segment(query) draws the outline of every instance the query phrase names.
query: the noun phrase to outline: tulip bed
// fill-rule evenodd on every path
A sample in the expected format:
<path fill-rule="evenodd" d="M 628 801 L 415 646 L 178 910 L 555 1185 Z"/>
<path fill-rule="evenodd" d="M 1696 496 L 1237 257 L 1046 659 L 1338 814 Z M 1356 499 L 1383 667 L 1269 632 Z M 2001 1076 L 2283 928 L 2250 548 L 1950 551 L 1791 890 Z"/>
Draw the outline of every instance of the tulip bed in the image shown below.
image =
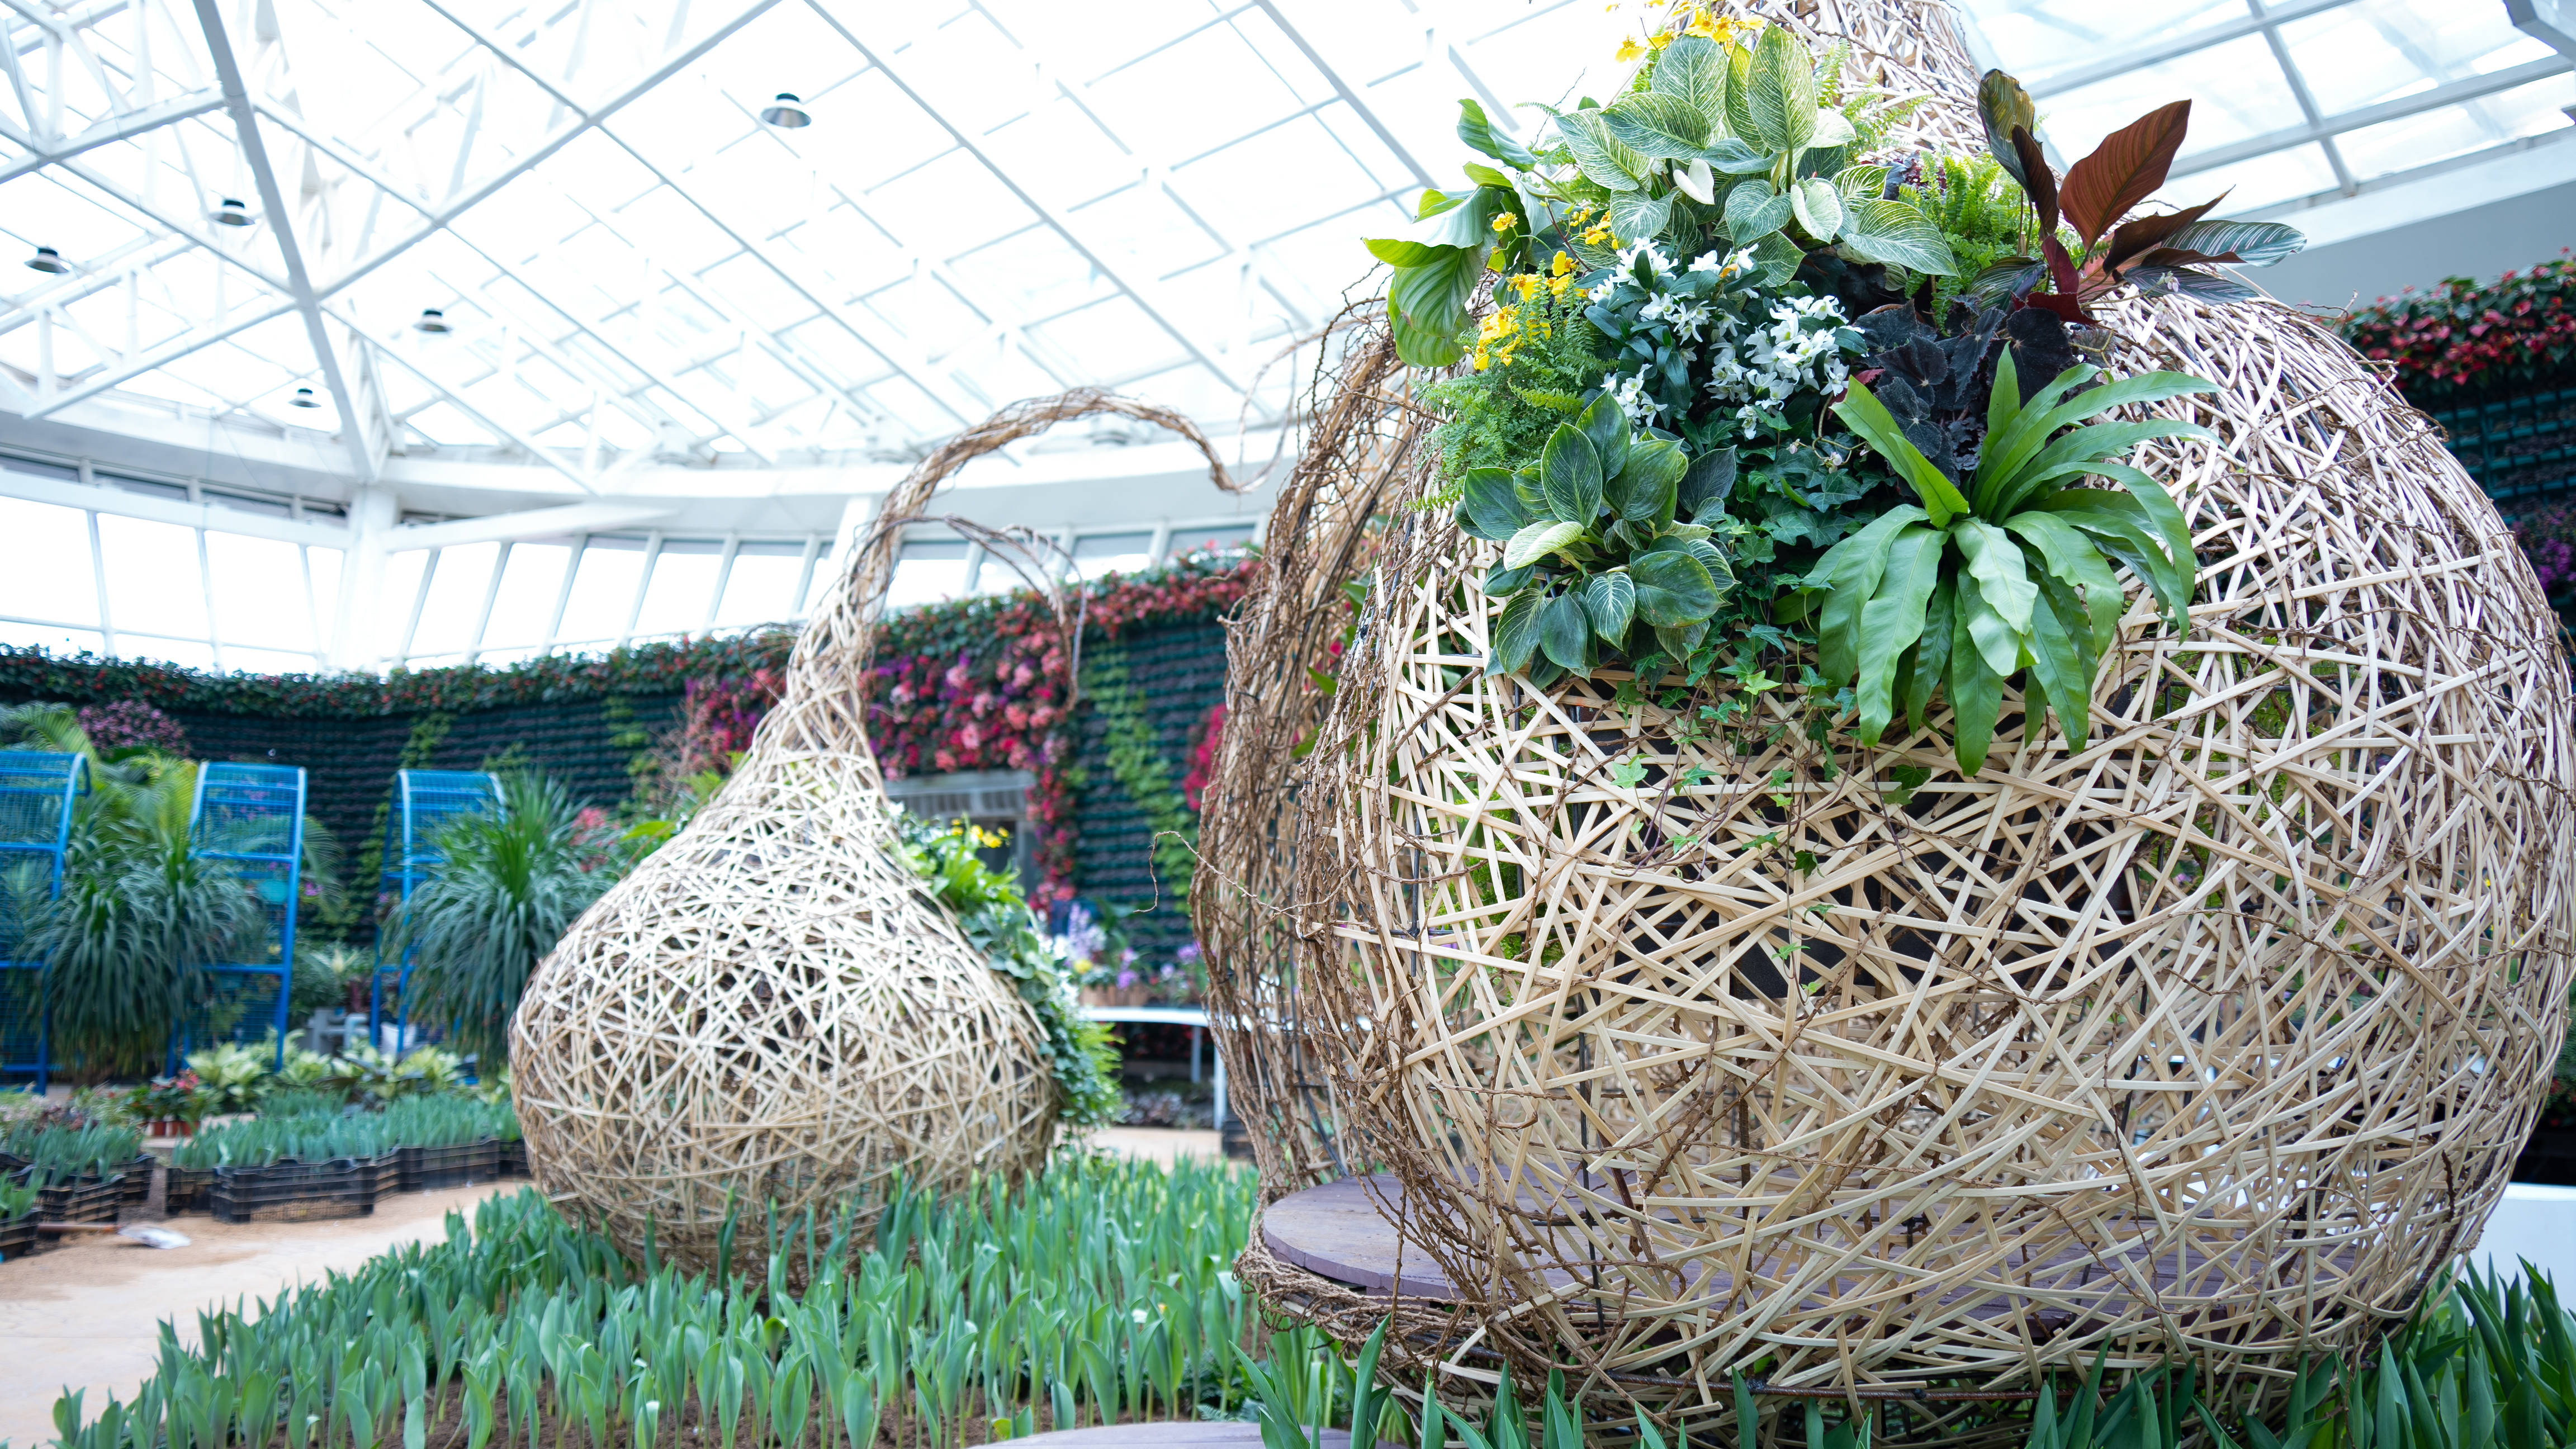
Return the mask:
<path fill-rule="evenodd" d="M 868 1449 L 929 1449 L 1109 1423 L 1218 1417 L 1256 1420 L 1270 1449 L 1313 1443 L 1297 1426 L 1374 1424 L 1378 1439 L 1436 1449 L 1688 1448 L 1639 1423 L 1586 1425 L 1567 1402 L 1562 1374 L 1465 1418 L 1438 1412 L 1417 1420 L 1374 1379 L 1375 1342 L 1353 1363 L 1309 1329 L 1268 1324 L 1228 1268 L 1250 1229 L 1257 1184 L 1241 1169 L 1072 1157 L 1028 1183 L 943 1202 L 899 1192 L 865 1252 L 830 1222 L 736 1226 L 769 1236 L 768 1275 L 717 1283 L 654 1260 L 634 1263 L 527 1191 L 449 1218 L 447 1242 L 412 1246 L 248 1309 L 200 1315 L 194 1349 L 165 1324 L 157 1371 L 134 1396 L 93 1406 L 71 1392 L 54 1409 L 61 1449 Z M 2439 1292 L 2361 1365 L 2312 1364 L 2287 1424 L 2245 1423 L 2197 1393 L 2191 1365 L 2046 1385 L 2039 1403 L 2006 1406 L 2009 1422 L 1964 1427 L 2043 1449 L 2172 1449 L 2186 1438 L 2234 1449 L 2562 1449 L 2576 1434 L 2576 1327 L 2543 1278 L 2530 1290 L 2471 1279 Z M 1888 1410 L 1851 1420 L 1840 1403 L 1764 1397 L 1756 1361 L 1728 1396 L 1761 1426 L 1759 1445 L 1865 1449 Z"/>

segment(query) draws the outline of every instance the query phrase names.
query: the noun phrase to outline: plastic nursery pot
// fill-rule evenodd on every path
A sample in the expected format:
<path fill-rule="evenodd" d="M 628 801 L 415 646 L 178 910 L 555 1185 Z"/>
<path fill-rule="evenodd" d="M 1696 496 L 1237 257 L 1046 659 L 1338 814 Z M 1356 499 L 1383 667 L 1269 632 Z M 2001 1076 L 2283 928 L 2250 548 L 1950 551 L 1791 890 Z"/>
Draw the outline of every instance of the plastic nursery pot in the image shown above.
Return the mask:
<path fill-rule="evenodd" d="M 40 1243 L 37 1227 L 38 1217 L 34 1214 L 29 1214 L 0 1224 L 0 1262 L 14 1260 L 34 1252 Z"/>
<path fill-rule="evenodd" d="M 210 1192 L 219 1169 L 201 1169 L 173 1166 L 167 1169 L 168 1181 L 165 1196 L 165 1210 L 171 1214 L 206 1210 Z"/>

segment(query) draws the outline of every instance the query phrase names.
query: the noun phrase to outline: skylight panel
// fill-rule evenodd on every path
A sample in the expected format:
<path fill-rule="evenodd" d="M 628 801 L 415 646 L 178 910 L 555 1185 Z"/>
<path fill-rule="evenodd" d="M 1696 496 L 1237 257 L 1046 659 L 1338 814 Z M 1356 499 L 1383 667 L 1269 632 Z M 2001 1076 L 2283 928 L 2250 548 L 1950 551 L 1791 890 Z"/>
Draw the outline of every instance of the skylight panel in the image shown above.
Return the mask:
<path fill-rule="evenodd" d="M 961 150 L 950 152 L 899 177 L 884 182 L 857 199 L 897 238 L 930 256 L 949 257 L 1021 228 L 1038 218 L 985 166 Z"/>
<path fill-rule="evenodd" d="M 499 437 L 462 409 L 442 399 L 410 412 L 405 424 L 426 442 L 439 446 L 461 446 L 486 445 L 498 442 Z"/>
<path fill-rule="evenodd" d="M 208 529 L 204 538 L 214 600 L 217 632 L 225 644 L 228 664 L 235 643 L 309 653 L 313 647 L 312 613 L 307 600 L 303 567 L 296 544 Z M 310 668 L 309 656 L 299 667 Z"/>
<path fill-rule="evenodd" d="M 803 545 L 794 543 L 747 542 L 739 546 L 726 582 L 716 621 L 719 627 L 733 628 L 787 621 L 794 615 L 794 594 L 803 570 Z"/>
<path fill-rule="evenodd" d="M 2355 175 L 2364 179 L 2405 170 L 2487 148 L 2499 142 L 2566 129 L 2569 120 L 2563 108 L 2576 104 L 2576 78 L 2560 74 L 2464 103 L 2355 130 L 2338 137 L 2338 144 Z"/>
<path fill-rule="evenodd" d="M 1337 143 L 1333 135 L 1316 117 L 1301 117 L 1226 147 L 1174 173 L 1202 217 L 1238 242 L 1288 232 L 1319 211 L 1337 211 L 1364 203 L 1384 191 L 1378 179 Z M 1286 175 L 1297 178 L 1293 186 L 1280 184 Z"/>
<path fill-rule="evenodd" d="M 510 545 L 490 617 L 480 645 L 487 650 L 500 647 L 531 647 L 541 645 L 573 553 L 569 544 L 521 541 Z"/>
<path fill-rule="evenodd" d="M 948 264 L 948 271 L 998 314 L 1022 321 L 1059 314 L 1112 294 L 1116 290 L 1052 228 L 1034 224 L 1016 234 L 957 256 Z"/>
<path fill-rule="evenodd" d="M 1213 21 L 1220 11 L 1207 0 L 1121 0 L 1117 25 L 1100 24 L 1100 12 L 1051 0 L 991 0 L 989 7 L 998 21 L 1020 44 L 1046 56 L 1050 65 L 1092 79 L 1152 48 Z"/>
<path fill-rule="evenodd" d="M 624 633 L 634 604 L 636 586 L 643 573 L 645 540 L 593 536 L 583 548 L 562 622 L 555 635 L 557 645 L 610 643 Z"/>
<path fill-rule="evenodd" d="M 1177 343 L 1127 297 L 1117 295 L 1031 329 L 1077 363 L 1089 377 L 1111 380 L 1129 378 L 1161 370 L 1179 360 Z"/>
<path fill-rule="evenodd" d="M 2502 4 L 2439 4 L 2426 0 L 2360 0 L 2283 26 L 2279 29 L 2318 104 L 2330 116 L 2554 54 L 2545 43 L 2514 28 Z"/>
<path fill-rule="evenodd" d="M 2064 0 L 1961 0 L 1990 42 L 2025 83 L 2044 86 L 2049 73 L 2092 65 L 2144 42 L 2171 38 L 2248 15 L 2244 0 L 2170 0 L 2157 4 L 2127 5 L 2103 4 L 2070 5 Z M 2090 150 L 2089 144 L 2073 152 L 2078 156 Z M 2050 120 L 2043 104 L 2043 122 Z"/>
<path fill-rule="evenodd" d="M 2130 71 L 2069 92 L 2043 96 L 2039 103 L 2047 140 L 2067 162 L 2089 153 L 2104 136 L 2160 105 L 2185 97 L 2193 101 L 2190 128 L 2177 168 L 2187 165 L 2193 155 L 2248 138 L 2303 125 L 2306 118 L 2262 36 L 2249 35 L 2144 69 Z M 2206 195 L 2195 190 L 2195 201 Z"/>
<path fill-rule="evenodd" d="M 208 637 L 208 621 L 196 530 L 172 524 L 99 513 L 96 518 L 103 571 L 116 629 L 202 639 Z"/>
<path fill-rule="evenodd" d="M 869 69 L 836 93 L 834 114 L 865 119 L 867 144 L 835 146 L 807 143 L 798 149 L 809 154 L 825 176 L 854 194 L 862 194 L 955 149 L 956 139 L 881 70 Z"/>
<path fill-rule="evenodd" d="M 868 309 L 892 323 L 900 333 L 934 359 L 953 351 L 965 338 L 982 332 L 993 324 L 965 304 L 944 284 L 930 277 L 908 279 L 869 293 L 865 300 Z"/>
<path fill-rule="evenodd" d="M 2238 213 L 2335 189 L 2339 183 L 2321 145 L 2308 144 L 2272 152 L 2241 162 L 2196 172 L 2174 180 L 2150 200 L 2168 207 L 2195 205 L 2223 192 L 2228 197 L 2223 212 Z"/>
<path fill-rule="evenodd" d="M 718 299 L 729 314 L 774 334 L 793 326 L 815 313 L 815 306 L 771 266 L 746 254 L 721 263 L 698 279 Z"/>
<path fill-rule="evenodd" d="M 11 566 L 0 570 L 0 613 L 62 624 L 89 625 L 97 624 L 97 595 L 92 570 L 87 516 L 79 509 L 0 497 L 0 535 L 11 540 Z"/>
<path fill-rule="evenodd" d="M 715 540 L 666 540 L 655 560 L 633 631 L 637 637 L 697 632 L 705 626 L 721 560 L 722 543 Z"/>
<path fill-rule="evenodd" d="M 1120 254 L 1111 261 L 1147 277 L 1164 277 L 1226 255 L 1228 243 L 1180 207 L 1162 187 L 1140 181 L 1073 211 L 1087 233 L 1114 238 Z"/>

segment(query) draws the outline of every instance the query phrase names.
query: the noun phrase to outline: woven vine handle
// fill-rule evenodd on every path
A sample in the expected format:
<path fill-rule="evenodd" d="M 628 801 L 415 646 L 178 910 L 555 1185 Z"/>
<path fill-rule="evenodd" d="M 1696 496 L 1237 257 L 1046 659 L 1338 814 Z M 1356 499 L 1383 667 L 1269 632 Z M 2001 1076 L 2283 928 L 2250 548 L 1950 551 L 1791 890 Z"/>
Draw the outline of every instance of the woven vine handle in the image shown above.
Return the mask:
<path fill-rule="evenodd" d="M 888 496 L 876 527 L 850 550 L 832 596 L 802 630 L 791 657 L 781 701 L 759 732 L 770 750 L 791 752 L 866 749 L 865 683 L 883 598 L 890 583 L 904 523 L 915 519 L 938 488 L 967 464 L 1010 443 L 1082 417 L 1113 413 L 1154 424 L 1188 439 L 1206 459 L 1217 488 L 1238 495 L 1251 486 L 1234 478 L 1203 431 L 1178 412 L 1097 389 L 1086 389 L 1010 404 L 982 423 L 951 438 L 913 470 Z"/>

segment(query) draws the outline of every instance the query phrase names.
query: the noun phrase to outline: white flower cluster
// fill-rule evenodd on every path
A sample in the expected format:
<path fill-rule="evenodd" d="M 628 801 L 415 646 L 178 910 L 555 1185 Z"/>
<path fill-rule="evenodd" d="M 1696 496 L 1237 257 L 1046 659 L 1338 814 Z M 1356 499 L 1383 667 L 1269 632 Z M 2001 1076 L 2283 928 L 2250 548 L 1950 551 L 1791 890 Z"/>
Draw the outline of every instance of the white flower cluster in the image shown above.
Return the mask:
<path fill-rule="evenodd" d="M 1752 249 L 1747 247 L 1723 257 L 1713 249 L 1693 261 L 1689 269 L 1694 272 L 1716 271 L 1722 281 L 1748 273 L 1756 267 Z"/>
<path fill-rule="evenodd" d="M 1670 294 L 1658 293 L 1641 308 L 1640 315 L 1645 320 L 1667 322 L 1679 342 L 1698 342 L 1712 314 L 1708 303 Z"/>
<path fill-rule="evenodd" d="M 1719 401 L 1740 403 L 1736 415 L 1745 425 L 1748 438 L 1763 407 L 1775 407 L 1805 388 L 1829 395 L 1841 391 L 1848 374 L 1834 333 L 1846 322 L 1838 301 L 1829 296 L 1781 298 L 1769 308 L 1771 324 L 1754 331 L 1739 344 L 1729 336 L 1712 353 L 1712 375 L 1706 390 Z"/>

